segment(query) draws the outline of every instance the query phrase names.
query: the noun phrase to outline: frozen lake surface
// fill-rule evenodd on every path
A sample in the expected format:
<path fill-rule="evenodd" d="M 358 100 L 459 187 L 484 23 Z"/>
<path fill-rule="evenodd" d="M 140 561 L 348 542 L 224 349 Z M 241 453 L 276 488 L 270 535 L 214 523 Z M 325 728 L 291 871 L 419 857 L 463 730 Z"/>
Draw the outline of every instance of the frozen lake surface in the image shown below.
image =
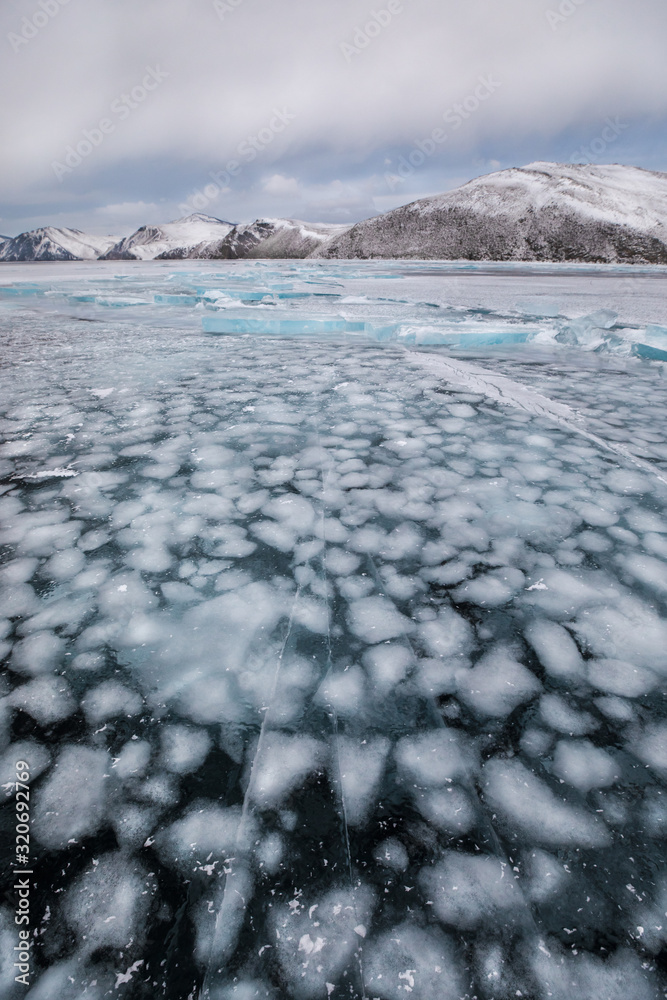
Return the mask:
<path fill-rule="evenodd" d="M 0 704 L 5 891 L 0 911 L 0 994 L 8 1000 L 99 1000 L 103 997 L 232 1000 L 407 1000 L 650 1000 L 667 996 L 667 520 L 667 269 L 389 263 L 172 262 L 3 266 L 1 271 L 0 644 L 5 665 Z M 14 984 L 14 779 L 17 759 L 31 766 L 33 986 Z"/>

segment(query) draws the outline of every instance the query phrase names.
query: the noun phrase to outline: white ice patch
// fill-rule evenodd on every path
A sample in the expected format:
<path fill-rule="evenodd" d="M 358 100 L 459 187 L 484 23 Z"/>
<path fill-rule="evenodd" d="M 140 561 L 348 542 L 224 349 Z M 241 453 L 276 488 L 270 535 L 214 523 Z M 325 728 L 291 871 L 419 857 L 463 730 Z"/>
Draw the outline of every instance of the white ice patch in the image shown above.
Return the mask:
<path fill-rule="evenodd" d="M 0 790 L 4 790 L 6 797 L 14 796 L 16 788 L 17 761 L 24 761 L 30 765 L 28 782 L 22 784 L 28 784 L 33 781 L 48 768 L 51 758 L 51 754 L 47 748 L 34 740 L 18 740 L 11 744 L 0 757 Z"/>
<path fill-rule="evenodd" d="M 582 676 L 584 669 L 583 660 L 575 643 L 571 636 L 562 625 L 546 620 L 540 620 L 530 624 L 525 631 L 525 637 L 536 653 L 540 662 L 549 675 L 557 680 L 573 680 Z"/>
<path fill-rule="evenodd" d="M 332 706 L 341 717 L 353 717 L 364 710 L 366 701 L 365 692 L 365 678 L 364 673 L 359 666 L 352 666 L 344 670 L 340 670 L 327 675 L 319 688 L 315 698 L 317 703 Z"/>
<path fill-rule="evenodd" d="M 351 603 L 349 607 L 348 618 L 350 628 L 354 635 L 370 644 L 379 643 L 412 632 L 415 626 L 413 622 L 397 611 L 392 602 L 385 598 L 379 597 L 367 597 Z"/>
<path fill-rule="evenodd" d="M 471 627 L 467 621 L 453 609 L 445 607 L 439 610 L 438 617 L 421 623 L 418 628 L 418 637 L 430 657 L 448 659 L 466 655 L 471 651 L 473 644 L 473 635 Z"/>
<path fill-rule="evenodd" d="M 62 750 L 46 782 L 35 792 L 35 804 L 33 810 L 33 832 L 37 840 L 49 849 L 64 849 L 70 840 L 78 841 L 97 832 L 104 819 L 106 804 L 106 777 L 110 772 L 110 761 L 106 752 L 71 746 Z"/>
<path fill-rule="evenodd" d="M 409 862 L 408 854 L 404 846 L 401 841 L 395 838 L 389 838 L 376 846 L 373 856 L 375 861 L 380 865 L 391 869 L 397 872 L 403 872 L 407 870 Z"/>
<path fill-rule="evenodd" d="M 635 698 L 647 694 L 657 685 L 658 679 L 651 671 L 619 660 L 606 660 L 589 660 L 586 664 L 588 680 L 592 687 L 611 694 L 629 698 Z"/>
<path fill-rule="evenodd" d="M 73 698 L 68 684 L 62 677 L 50 676 L 42 676 L 16 687 L 7 700 L 8 704 L 27 713 L 41 726 L 45 726 L 62 721 L 72 714 L 76 709 L 76 703 Z"/>
<path fill-rule="evenodd" d="M 531 966 L 541 995 L 556 1000 L 603 1000 L 656 1000 L 655 976 L 634 952 L 621 947 L 604 959 L 585 953 L 573 954 L 561 948 L 558 941 L 550 938 L 544 948 L 533 948 L 531 956 Z"/>
<path fill-rule="evenodd" d="M 642 732 L 632 733 L 629 738 L 628 747 L 636 756 L 659 776 L 663 778 L 667 778 L 667 723 L 660 722 L 648 724 Z"/>
<path fill-rule="evenodd" d="M 193 803 L 183 817 L 160 831 L 155 838 L 155 848 L 162 862 L 168 867 L 177 869 L 188 877 L 211 861 L 217 862 L 217 870 L 220 871 L 226 858 L 233 858 L 244 846 L 237 843 L 241 813 L 238 807 L 227 808 L 211 804 L 204 799 Z"/>
<path fill-rule="evenodd" d="M 385 1000 L 406 1000 L 409 996 L 418 1000 L 459 1000 L 466 992 L 466 976 L 464 971 L 463 956 L 453 939 L 434 927 L 423 928 L 407 921 L 381 934 L 364 949 L 364 968 L 367 993 L 371 997 L 380 996 Z"/>
<path fill-rule="evenodd" d="M 375 690 L 382 695 L 388 694 L 394 687 L 405 679 L 414 661 L 414 657 L 409 647 L 391 643 L 375 645 L 364 653 L 363 662 Z"/>
<path fill-rule="evenodd" d="M 614 659 L 632 663 L 636 666 L 654 670 L 662 674 L 667 674 L 667 622 L 660 618 L 651 608 L 636 597 L 625 597 L 608 605 L 592 608 L 577 618 L 572 627 L 595 656 L 607 659 Z"/>
<path fill-rule="evenodd" d="M 11 670 L 22 675 L 33 676 L 50 672 L 61 662 L 65 648 L 63 640 L 50 631 L 37 631 L 29 635 L 15 644 L 9 665 Z"/>
<path fill-rule="evenodd" d="M 143 776 L 148 766 L 151 755 L 151 747 L 150 742 L 143 740 L 129 741 L 122 747 L 119 756 L 112 762 L 112 771 L 117 778 L 123 779 L 135 776 L 139 777 Z"/>
<path fill-rule="evenodd" d="M 539 849 L 529 851 L 523 860 L 524 877 L 522 881 L 523 893 L 534 903 L 541 904 L 555 898 L 566 886 L 572 876 L 566 872 L 564 865 L 554 855 Z"/>
<path fill-rule="evenodd" d="M 496 857 L 465 854 L 448 850 L 441 862 L 431 868 L 425 868 L 420 872 L 419 881 L 423 893 L 433 901 L 435 913 L 442 922 L 459 930 L 472 930 L 490 919 L 495 923 L 505 925 L 525 909 L 526 904 L 509 865 Z"/>
<path fill-rule="evenodd" d="M 477 813 L 470 796 L 462 789 L 454 784 L 427 792 L 418 791 L 414 793 L 415 804 L 426 820 L 436 828 L 454 836 L 460 836 L 470 831 L 477 821 Z"/>
<path fill-rule="evenodd" d="M 450 780 L 466 779 L 477 770 L 477 755 L 468 747 L 466 738 L 456 730 L 443 728 L 428 731 L 416 737 L 405 737 L 398 742 L 395 752 L 395 756 L 400 773 L 404 781 L 411 785 L 415 784 L 423 788 L 438 787 Z"/>
<path fill-rule="evenodd" d="M 479 606 L 498 607 L 508 603 L 518 591 L 524 587 L 525 577 L 521 571 L 512 567 L 506 567 L 480 576 L 463 584 L 452 593 L 453 599 L 459 603 L 471 603 Z"/>
<path fill-rule="evenodd" d="M 354 572 L 360 566 L 360 560 L 359 556 L 336 547 L 332 547 L 326 550 L 326 571 L 336 576 L 347 576 Z"/>
<path fill-rule="evenodd" d="M 619 780 L 622 769 L 618 766 L 613 757 L 588 741 L 561 740 L 556 746 L 554 756 L 554 773 L 566 782 L 585 794 L 591 789 L 610 785 Z"/>
<path fill-rule="evenodd" d="M 100 948 L 122 949 L 132 938 L 136 943 L 144 938 L 145 922 L 150 906 L 155 884 L 141 864 L 134 860 L 130 861 L 122 851 L 103 855 L 91 864 L 67 888 L 62 904 L 62 913 L 67 923 L 77 936 L 79 946 L 83 953 L 90 954 Z"/>
<path fill-rule="evenodd" d="M 354 889 L 335 889 L 322 896 L 294 902 L 284 898 L 279 901 L 277 896 L 270 913 L 271 938 L 274 942 L 287 987 L 287 994 L 307 1000 L 328 996 L 326 983 L 337 982 L 360 943 L 360 939 L 353 929 L 360 925 L 370 928 L 374 899 L 371 890 L 363 884 Z"/>
<path fill-rule="evenodd" d="M 370 741 L 341 737 L 338 741 L 338 762 L 347 822 L 352 827 L 365 825 L 375 803 L 384 772 L 385 762 L 390 746 L 389 739 L 377 738 Z M 336 774 L 334 770 L 331 775 L 336 779 Z"/>
<path fill-rule="evenodd" d="M 603 822 L 594 814 L 570 804 L 555 795 L 550 788 L 518 761 L 493 758 L 484 765 L 482 783 L 486 803 L 499 814 L 508 828 L 527 838 L 531 844 L 560 847 L 597 848 L 606 847 L 610 842 L 609 834 Z"/>
<path fill-rule="evenodd" d="M 509 649 L 496 648 L 484 656 L 471 671 L 462 671 L 458 676 L 458 696 L 477 716 L 501 718 L 508 716 L 519 705 L 529 700 L 542 690 L 542 685 L 533 673 L 515 659 Z"/>
<path fill-rule="evenodd" d="M 130 717 L 138 715 L 141 711 L 143 702 L 140 695 L 116 681 L 104 681 L 97 687 L 88 691 L 81 704 L 89 724 L 97 725 L 121 716 Z"/>
<path fill-rule="evenodd" d="M 325 755 L 325 745 L 312 737 L 293 735 L 274 731 L 268 733 L 258 753 L 258 758 L 253 767 L 250 791 L 251 796 L 260 808 L 275 808 L 282 804 L 290 794 L 305 782 L 309 776 L 321 766 Z"/>
<path fill-rule="evenodd" d="M 160 735 L 162 750 L 161 760 L 164 768 L 177 774 L 188 774 L 194 772 L 202 765 L 212 746 L 212 741 L 206 730 L 179 725 L 169 725 L 161 728 Z"/>
<path fill-rule="evenodd" d="M 590 713 L 572 709 L 565 699 L 556 694 L 546 694 L 541 697 L 539 705 L 539 711 L 542 721 L 556 731 L 572 736 L 580 736 L 590 732 L 598 727 L 599 723 Z"/>

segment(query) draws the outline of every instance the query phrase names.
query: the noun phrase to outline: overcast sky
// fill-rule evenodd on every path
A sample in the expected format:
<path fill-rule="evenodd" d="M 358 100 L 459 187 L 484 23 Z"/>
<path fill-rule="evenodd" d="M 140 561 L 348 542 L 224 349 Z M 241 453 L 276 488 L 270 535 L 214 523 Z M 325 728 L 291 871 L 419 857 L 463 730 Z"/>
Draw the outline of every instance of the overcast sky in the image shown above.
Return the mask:
<path fill-rule="evenodd" d="M 126 234 L 141 224 L 166 222 L 196 209 L 229 221 L 249 221 L 259 216 L 285 216 L 311 220 L 353 222 L 420 197 L 453 188 L 479 174 L 537 160 L 619 162 L 667 172 L 667 4 L 662 0 L 271 0 L 1 0 L 0 11 L 1 80 L 0 233 L 10 235 L 42 225 L 70 226 L 97 233 Z"/>

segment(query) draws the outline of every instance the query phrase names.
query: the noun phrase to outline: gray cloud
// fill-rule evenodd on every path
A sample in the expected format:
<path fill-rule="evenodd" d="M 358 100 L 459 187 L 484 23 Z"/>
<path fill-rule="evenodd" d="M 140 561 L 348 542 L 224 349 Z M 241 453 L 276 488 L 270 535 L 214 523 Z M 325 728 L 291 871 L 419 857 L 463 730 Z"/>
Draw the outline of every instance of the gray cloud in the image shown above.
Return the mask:
<path fill-rule="evenodd" d="M 376 0 L 105 0 L 13 0 L 0 9 L 1 78 L 3 91 L 0 185 L 2 228 L 34 219 L 126 228 L 150 209 L 158 220 L 167 218 L 233 160 L 241 167 L 208 208 L 215 214 L 236 218 L 298 211 L 310 217 L 357 218 L 463 180 L 500 164 L 564 156 L 598 133 L 608 115 L 633 125 L 608 152 L 612 160 L 631 148 L 637 164 L 666 169 L 664 122 L 667 117 L 667 10 L 663 0 L 578 0 Z M 392 191 L 385 177 L 438 127 L 448 132 L 436 153 Z M 85 149 L 92 147 L 76 166 L 57 175 L 69 147 Z M 494 92 L 475 107 L 474 93 L 485 77 L 498 82 Z M 294 116 L 287 127 L 268 136 L 277 111 Z M 255 158 L 238 151 L 256 136 Z M 152 90 L 144 86 L 150 73 L 162 77 Z"/>

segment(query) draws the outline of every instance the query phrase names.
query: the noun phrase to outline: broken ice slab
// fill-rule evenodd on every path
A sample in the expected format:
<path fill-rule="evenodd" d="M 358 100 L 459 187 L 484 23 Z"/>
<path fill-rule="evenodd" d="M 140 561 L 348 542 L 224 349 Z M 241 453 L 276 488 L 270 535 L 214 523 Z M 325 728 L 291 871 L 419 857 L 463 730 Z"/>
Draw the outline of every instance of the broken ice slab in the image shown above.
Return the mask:
<path fill-rule="evenodd" d="M 524 343 L 534 338 L 539 331 L 513 328 L 497 329 L 490 331 L 473 331 L 468 328 L 455 331 L 447 331 L 435 328 L 415 329 L 408 328 L 399 331 L 396 338 L 402 343 L 420 346 L 434 346 L 438 345 L 457 346 L 492 346 L 500 344 L 519 343 Z M 378 337 L 379 340 L 392 338 Z"/>
<path fill-rule="evenodd" d="M 362 321 L 349 321 L 340 316 L 330 317 L 302 317 L 298 319 L 278 316 L 273 312 L 264 314 L 249 316 L 231 316 L 227 314 L 203 317 L 202 326 L 205 332 L 230 335 L 248 334 L 278 336 L 304 336 L 324 334 L 364 333 L 367 325 Z"/>
<path fill-rule="evenodd" d="M 200 299 L 197 295 L 183 294 L 156 294 L 153 301 L 157 304 L 188 306 L 195 306 Z"/>
<path fill-rule="evenodd" d="M 634 343 L 632 346 L 632 355 L 649 360 L 660 361 L 667 362 L 667 350 L 663 350 L 643 343 Z"/>

